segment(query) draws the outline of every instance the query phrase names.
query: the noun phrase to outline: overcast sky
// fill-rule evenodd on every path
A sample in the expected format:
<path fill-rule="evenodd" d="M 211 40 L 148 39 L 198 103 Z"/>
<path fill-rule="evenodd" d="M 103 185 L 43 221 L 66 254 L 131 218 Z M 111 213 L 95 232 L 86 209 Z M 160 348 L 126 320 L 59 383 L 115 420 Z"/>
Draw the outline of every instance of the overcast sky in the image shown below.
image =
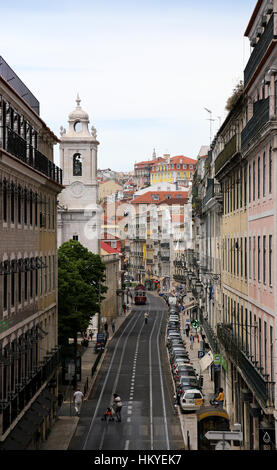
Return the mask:
<path fill-rule="evenodd" d="M 90 115 L 90 124 L 95 126 L 100 144 L 98 148 L 98 166 L 103 169 L 109 167 L 115 170 L 132 170 L 135 162 L 151 158 L 154 147 L 158 156 L 168 153 L 196 158 L 201 145 L 208 145 L 210 141 L 210 128 L 209 115 L 204 108 L 212 111 L 213 136 L 226 115 L 225 104 L 234 87 L 243 76 L 243 70 L 249 57 L 249 40 L 244 37 L 244 32 L 256 4 L 256 0 L 100 0 L 66 0 L 52 1 L 13 0 L 0 7 L 1 19 L 0 38 L 1 48 L 0 53 L 40 101 L 42 118 L 59 138 L 61 125 L 67 128 L 67 116 L 76 106 L 75 98 L 79 91 L 82 108 Z M 58 164 L 59 154 L 57 146 L 55 157 Z"/>

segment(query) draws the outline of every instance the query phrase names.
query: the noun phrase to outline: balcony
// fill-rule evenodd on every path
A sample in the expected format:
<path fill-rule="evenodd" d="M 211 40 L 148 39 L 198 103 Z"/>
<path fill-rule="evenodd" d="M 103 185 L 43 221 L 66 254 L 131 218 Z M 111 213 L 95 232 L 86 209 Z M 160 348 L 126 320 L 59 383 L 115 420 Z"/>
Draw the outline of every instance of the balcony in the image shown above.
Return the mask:
<path fill-rule="evenodd" d="M 244 73 L 244 82 L 245 88 L 255 72 L 266 52 L 269 46 L 274 38 L 274 15 L 272 15 L 266 27 L 264 32 L 260 38 L 251 55 L 245 68 Z"/>
<path fill-rule="evenodd" d="M 46 356 L 44 361 L 33 370 L 29 377 L 23 378 L 21 384 L 16 385 L 16 392 L 10 394 L 8 399 L 4 402 L 0 402 L 0 414 L 2 409 L 3 419 L 3 434 L 9 428 L 12 423 L 28 404 L 32 398 L 39 390 L 46 381 L 49 381 L 54 372 L 56 371 L 60 363 L 60 349 L 52 351 L 54 352 Z"/>
<path fill-rule="evenodd" d="M 217 332 L 218 338 L 233 362 L 240 368 L 244 376 L 245 380 L 256 396 L 265 407 L 274 407 L 274 384 L 266 379 L 266 376 L 262 375 L 255 365 L 242 349 L 239 338 L 236 338 L 233 334 L 231 329 L 224 325 L 217 325 Z"/>
<path fill-rule="evenodd" d="M 215 197 L 216 197 L 221 200 L 222 198 L 221 192 L 221 188 L 219 183 L 215 183 L 213 179 L 208 178 L 208 183 L 206 191 L 206 194 L 202 201 L 202 210 L 204 210 L 209 201 Z"/>
<path fill-rule="evenodd" d="M 205 331 L 207 338 L 208 342 L 210 345 L 213 352 L 214 353 L 219 353 L 219 347 L 217 339 L 214 331 L 207 319 L 206 320 L 201 312 L 200 311 L 199 318 L 200 322 L 202 325 Z M 199 296 L 196 290 L 193 293 L 196 299 Z"/>
<path fill-rule="evenodd" d="M 29 144 L 24 139 L 11 129 L 7 126 L 1 126 L 0 141 L 0 147 L 2 144 L 2 148 L 28 165 L 35 169 L 39 171 L 49 178 L 62 185 L 62 170 L 58 167 L 45 156 L 35 148 Z"/>
<path fill-rule="evenodd" d="M 234 155 L 240 151 L 239 141 L 239 137 L 236 133 L 225 146 L 223 150 L 220 152 L 215 161 L 215 175 L 217 175 L 221 169 L 225 166 L 226 163 L 234 157 Z"/>
<path fill-rule="evenodd" d="M 170 257 L 168 256 L 161 256 L 161 261 L 164 262 L 169 262 L 170 261 Z"/>
<path fill-rule="evenodd" d="M 241 134 L 241 146 L 242 148 L 246 147 L 249 142 L 253 139 L 260 130 L 269 120 L 269 96 L 268 98 L 255 102 L 253 108 L 253 115 L 243 130 Z"/>
<path fill-rule="evenodd" d="M 160 246 L 161 248 L 165 248 L 169 249 L 170 248 L 170 244 L 167 242 L 165 243 L 161 243 Z"/>

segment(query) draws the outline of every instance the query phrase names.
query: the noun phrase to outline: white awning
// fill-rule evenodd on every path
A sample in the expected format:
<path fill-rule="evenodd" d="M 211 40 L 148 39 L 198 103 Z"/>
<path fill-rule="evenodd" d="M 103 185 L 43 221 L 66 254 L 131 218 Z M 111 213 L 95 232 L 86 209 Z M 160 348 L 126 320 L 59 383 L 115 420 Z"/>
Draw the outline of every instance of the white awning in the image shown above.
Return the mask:
<path fill-rule="evenodd" d="M 199 362 L 201 370 L 202 373 L 205 370 L 212 364 L 213 360 L 213 355 L 211 351 L 209 351 Z"/>

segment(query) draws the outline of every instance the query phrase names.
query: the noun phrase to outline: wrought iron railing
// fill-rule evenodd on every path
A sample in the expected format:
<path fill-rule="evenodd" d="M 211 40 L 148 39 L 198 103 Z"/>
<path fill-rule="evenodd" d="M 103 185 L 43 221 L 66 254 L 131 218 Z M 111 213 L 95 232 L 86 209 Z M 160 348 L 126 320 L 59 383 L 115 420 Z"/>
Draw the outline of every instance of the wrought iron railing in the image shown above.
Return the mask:
<path fill-rule="evenodd" d="M 242 371 L 249 386 L 255 393 L 257 397 L 265 407 L 270 407 L 274 406 L 274 383 L 267 381 L 268 376 L 263 376 L 256 366 L 242 349 L 240 338 L 235 337 L 231 329 L 225 325 L 219 324 L 217 326 L 217 333 L 219 341 L 224 347 L 225 351 L 229 354 L 230 358 Z"/>
<path fill-rule="evenodd" d="M 249 59 L 244 71 L 244 85 L 246 86 L 249 82 L 251 78 L 256 70 L 267 50 L 271 42 L 274 38 L 274 15 L 272 15 L 266 27 L 264 32 L 260 38 L 257 44 L 254 48 Z"/>
<path fill-rule="evenodd" d="M 200 312 L 199 317 L 200 322 L 202 325 L 205 331 L 207 338 L 209 344 L 211 348 L 214 353 L 219 353 L 219 346 L 216 335 L 213 329 L 206 318 L 204 318 L 204 316 L 202 312 Z"/>
<path fill-rule="evenodd" d="M 241 145 L 243 149 L 249 142 L 269 120 L 269 96 L 268 98 L 255 102 L 253 108 L 253 115 L 243 130 L 241 134 Z"/>
<path fill-rule="evenodd" d="M 60 363 L 60 349 L 57 350 L 45 357 L 44 361 L 33 370 L 29 377 L 26 377 L 22 382 L 16 386 L 16 392 L 9 394 L 7 399 L 0 402 L 0 412 L 3 417 L 2 433 L 4 434 L 6 431 L 28 403 L 45 382 L 50 379 L 52 375 L 57 369 Z"/>
<path fill-rule="evenodd" d="M 220 152 L 215 161 L 215 175 L 219 174 L 218 173 L 227 162 L 240 150 L 239 145 L 239 141 L 238 136 L 236 133 L 225 146 L 223 150 Z"/>
<path fill-rule="evenodd" d="M 1 130 L 0 145 L 5 150 L 33 168 L 41 172 L 46 176 L 50 178 L 60 184 L 62 184 L 62 170 L 52 162 L 44 155 L 38 150 L 29 144 L 24 139 L 11 129 L 7 126 L 1 126 L 0 129 Z"/>

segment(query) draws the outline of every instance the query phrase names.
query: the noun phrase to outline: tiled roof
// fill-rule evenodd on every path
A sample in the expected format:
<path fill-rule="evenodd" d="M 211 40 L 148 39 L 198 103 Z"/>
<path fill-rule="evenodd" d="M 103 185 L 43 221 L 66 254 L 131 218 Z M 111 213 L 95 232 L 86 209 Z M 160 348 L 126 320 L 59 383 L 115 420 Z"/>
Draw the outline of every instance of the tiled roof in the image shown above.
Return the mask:
<path fill-rule="evenodd" d="M 101 240 L 101 249 L 110 254 L 116 254 L 120 253 L 120 250 L 116 249 L 117 248 L 113 248 L 108 244 L 106 243 Z"/>
<path fill-rule="evenodd" d="M 181 201 L 184 202 L 188 197 L 188 192 L 186 191 L 150 191 L 146 193 L 145 193 L 133 200 L 132 199 L 132 204 L 160 204 L 165 202 L 170 204 L 172 200 L 173 201 L 176 202 L 176 201 L 180 203 Z M 154 197 L 152 197 L 156 195 L 160 196 L 159 197 L 159 199 Z M 166 199 L 168 198 L 165 196 L 170 196 L 170 199 Z"/>

